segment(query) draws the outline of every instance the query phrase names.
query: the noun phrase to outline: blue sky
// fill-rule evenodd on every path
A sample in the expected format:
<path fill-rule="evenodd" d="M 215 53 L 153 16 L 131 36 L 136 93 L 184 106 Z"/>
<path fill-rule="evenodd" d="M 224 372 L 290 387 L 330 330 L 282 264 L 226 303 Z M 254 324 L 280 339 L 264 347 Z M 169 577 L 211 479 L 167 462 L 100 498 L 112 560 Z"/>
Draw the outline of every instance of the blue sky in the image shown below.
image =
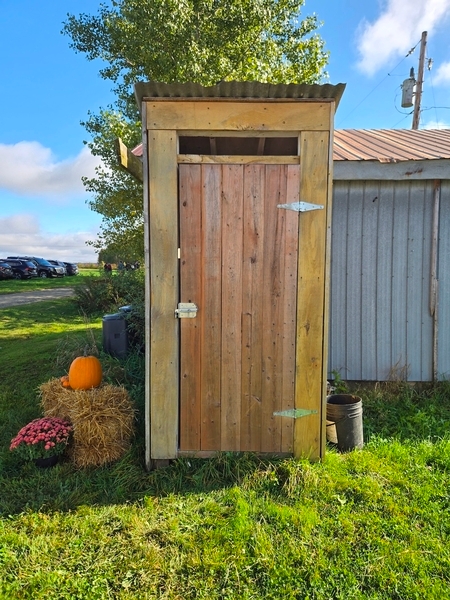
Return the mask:
<path fill-rule="evenodd" d="M 96 254 L 85 242 L 96 238 L 101 218 L 85 205 L 88 197 L 81 183 L 81 175 L 90 176 L 97 162 L 89 153 L 83 143 L 87 135 L 80 122 L 111 102 L 110 83 L 98 77 L 98 64 L 89 62 L 69 48 L 69 39 L 60 33 L 67 14 L 96 13 L 99 2 L 95 0 L 0 0 L 0 79 L 2 86 L 0 97 L 0 257 L 17 253 L 30 253 L 48 258 L 84 262 L 96 260 Z M 328 71 L 330 83 L 345 82 L 347 87 L 336 115 L 335 126 L 340 129 L 411 128 L 411 109 L 401 109 L 401 85 L 413 66 L 417 74 L 421 33 L 428 31 L 427 57 L 433 60 L 431 72 L 426 69 L 420 127 L 450 127 L 450 0 L 306 0 L 303 15 L 315 13 L 324 24 L 319 31 L 330 53 Z M 405 56 L 413 46 L 415 51 L 409 56 Z"/>

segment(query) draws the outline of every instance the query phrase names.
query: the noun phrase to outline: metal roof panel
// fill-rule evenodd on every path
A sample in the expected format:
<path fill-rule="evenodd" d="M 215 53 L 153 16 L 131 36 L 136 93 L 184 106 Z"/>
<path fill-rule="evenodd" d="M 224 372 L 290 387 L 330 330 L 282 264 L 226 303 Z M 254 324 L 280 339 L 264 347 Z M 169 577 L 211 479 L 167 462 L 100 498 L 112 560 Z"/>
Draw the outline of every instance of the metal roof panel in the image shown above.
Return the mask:
<path fill-rule="evenodd" d="M 152 81 L 148 82 L 139 82 L 135 84 L 135 97 L 140 108 L 144 98 L 243 98 L 266 99 L 310 99 L 317 100 L 334 99 L 337 107 L 345 88 L 344 82 L 336 85 L 328 84 L 273 84 L 254 81 L 222 81 L 213 86 L 206 87 L 194 82 L 178 83 L 166 83 Z"/>
<path fill-rule="evenodd" d="M 334 130 L 334 160 L 362 161 L 371 160 L 382 162 L 397 162 L 409 160 L 418 160 L 450 158 L 450 129 L 434 130 L 407 130 L 394 129 L 390 130 Z"/>

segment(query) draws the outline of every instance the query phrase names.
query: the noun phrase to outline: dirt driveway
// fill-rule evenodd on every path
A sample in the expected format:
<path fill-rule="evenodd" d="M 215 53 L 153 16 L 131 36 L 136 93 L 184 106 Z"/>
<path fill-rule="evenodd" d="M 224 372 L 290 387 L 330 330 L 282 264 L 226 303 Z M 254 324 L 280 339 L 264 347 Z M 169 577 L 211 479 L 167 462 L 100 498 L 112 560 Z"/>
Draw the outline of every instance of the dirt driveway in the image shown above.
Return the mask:
<path fill-rule="evenodd" d="M 8 294 L 0 295 L 0 309 L 47 300 L 69 297 L 74 295 L 74 292 L 72 288 L 53 288 L 55 289 L 31 291 L 14 294 Z"/>

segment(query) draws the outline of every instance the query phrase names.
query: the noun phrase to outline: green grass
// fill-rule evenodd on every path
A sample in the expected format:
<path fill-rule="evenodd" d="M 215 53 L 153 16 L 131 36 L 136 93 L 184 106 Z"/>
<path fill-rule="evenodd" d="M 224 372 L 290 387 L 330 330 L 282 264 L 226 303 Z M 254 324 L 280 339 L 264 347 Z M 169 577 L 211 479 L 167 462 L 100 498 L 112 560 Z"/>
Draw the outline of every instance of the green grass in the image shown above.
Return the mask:
<path fill-rule="evenodd" d="M 75 348 L 100 340 L 101 318 L 87 322 L 69 299 L 65 299 L 0 311 L 0 346 L 2 358 L 0 393 L 0 598 L 5 599 L 216 599 L 311 599 L 444 600 L 450 598 L 450 386 L 447 381 L 418 390 L 400 382 L 357 392 L 363 399 L 366 444 L 363 450 L 340 454 L 330 448 L 323 462 L 313 464 L 292 459 L 263 460 L 251 454 L 238 455 L 223 453 L 211 460 L 177 460 L 167 468 L 147 474 L 143 466 L 142 357 L 130 356 L 125 365 L 101 354 L 107 380 L 127 385 L 140 412 L 133 448 L 125 457 L 110 466 L 76 471 L 68 461 L 44 471 L 18 459 L 7 450 L 11 438 L 24 423 L 40 413 L 36 390 L 39 384 L 64 372 Z"/>
<path fill-rule="evenodd" d="M 54 278 L 42 278 L 38 277 L 25 280 L 0 280 L 0 295 L 4 294 L 17 293 L 28 291 L 66 287 L 72 287 L 81 281 L 84 277 L 97 276 L 102 272 L 98 269 L 90 269 L 79 269 L 79 275 L 75 276 L 69 276 Z"/>

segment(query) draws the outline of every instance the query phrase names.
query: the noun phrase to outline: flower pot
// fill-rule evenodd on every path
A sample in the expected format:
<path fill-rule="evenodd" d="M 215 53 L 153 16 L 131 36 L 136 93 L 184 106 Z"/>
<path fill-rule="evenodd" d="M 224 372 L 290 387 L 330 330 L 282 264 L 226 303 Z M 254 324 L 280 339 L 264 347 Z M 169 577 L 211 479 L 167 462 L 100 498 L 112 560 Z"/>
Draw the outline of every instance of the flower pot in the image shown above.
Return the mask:
<path fill-rule="evenodd" d="M 56 465 L 58 461 L 58 455 L 53 455 L 46 457 L 42 458 L 38 458 L 34 461 L 36 466 L 42 468 L 47 468 L 52 467 Z"/>

